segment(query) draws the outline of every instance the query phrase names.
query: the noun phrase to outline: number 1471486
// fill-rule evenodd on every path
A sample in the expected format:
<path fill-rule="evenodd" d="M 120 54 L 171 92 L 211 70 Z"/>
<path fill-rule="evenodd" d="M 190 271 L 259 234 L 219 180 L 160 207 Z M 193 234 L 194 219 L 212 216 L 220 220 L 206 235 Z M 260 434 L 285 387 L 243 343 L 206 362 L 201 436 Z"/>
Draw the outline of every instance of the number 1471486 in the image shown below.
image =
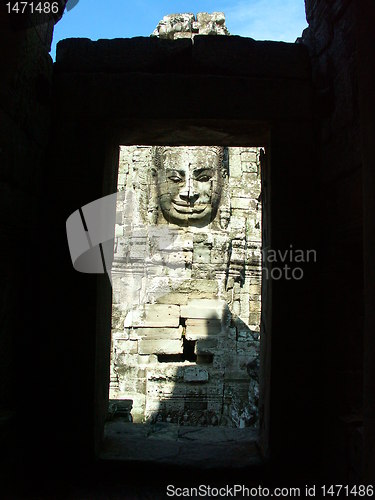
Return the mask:
<path fill-rule="evenodd" d="M 49 2 L 45 1 L 46 2 L 8 2 L 6 5 L 9 14 L 11 13 L 24 14 L 31 13 L 31 14 L 35 13 L 44 14 L 57 14 L 59 11 L 59 5 L 57 1 L 53 2 Z"/>

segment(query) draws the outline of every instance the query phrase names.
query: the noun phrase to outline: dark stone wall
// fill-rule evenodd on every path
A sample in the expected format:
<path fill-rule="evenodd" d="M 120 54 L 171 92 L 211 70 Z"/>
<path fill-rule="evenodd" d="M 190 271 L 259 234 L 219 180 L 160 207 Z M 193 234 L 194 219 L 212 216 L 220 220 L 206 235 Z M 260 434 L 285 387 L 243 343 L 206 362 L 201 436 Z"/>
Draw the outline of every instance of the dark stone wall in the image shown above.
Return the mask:
<path fill-rule="evenodd" d="M 54 25 L 61 17 L 65 1 L 60 0 L 60 14 L 43 16 L 27 14 L 8 13 L 4 1 L 0 8 L 0 57 L 2 65 L 2 75 L 0 83 L 0 225 L 1 229 L 0 244 L 0 329 L 0 445 L 14 460 L 21 455 L 21 445 L 15 439 L 25 407 L 29 408 L 28 413 L 35 411 L 33 395 L 42 389 L 42 385 L 33 383 L 34 368 L 42 361 L 38 357 L 39 349 L 37 337 L 41 322 L 38 311 L 41 298 L 39 294 L 39 255 L 38 248 L 40 239 L 48 240 L 48 230 L 45 226 L 41 235 L 40 214 L 45 209 L 40 204 L 47 147 L 50 137 L 53 70 L 52 60 L 49 55 Z M 16 432 L 10 433 L 12 427 Z M 48 251 L 44 245 L 44 252 Z"/>
<path fill-rule="evenodd" d="M 236 37 L 197 37 L 193 44 L 188 40 L 177 41 L 139 38 L 128 40 L 66 40 L 58 44 L 54 93 L 54 126 L 50 152 L 59 151 L 52 168 L 48 173 L 48 185 L 59 186 L 58 193 L 45 205 L 53 208 L 53 240 L 60 241 L 51 254 L 51 260 L 64 264 L 56 272 L 69 291 L 56 290 L 56 301 L 62 310 L 70 312 L 60 319 L 55 333 L 66 342 L 65 354 L 70 342 L 65 336 L 75 339 L 75 350 L 69 353 L 69 389 L 66 394 L 69 407 L 83 406 L 88 411 L 74 415 L 65 412 L 65 442 L 92 442 L 93 431 L 97 437 L 106 408 L 92 377 L 96 359 L 104 359 L 110 332 L 110 317 L 102 315 L 99 329 L 93 312 L 99 303 L 105 304 L 105 298 L 96 294 L 95 278 L 76 274 L 70 264 L 61 229 L 67 217 L 80 206 L 115 190 L 116 148 L 120 144 L 140 144 L 266 146 L 270 167 L 266 188 L 269 208 L 265 222 L 271 248 L 285 250 L 292 246 L 303 250 L 316 248 L 315 217 L 319 204 L 316 200 L 311 72 L 307 49 L 301 44 L 262 42 Z M 320 347 L 315 318 L 318 305 L 316 292 L 314 263 L 306 267 L 304 279 L 294 283 L 283 280 L 268 285 L 272 301 L 267 318 L 267 373 L 265 383 L 267 394 L 266 437 L 262 445 L 267 448 L 276 471 L 289 467 L 294 476 L 318 468 L 320 426 L 314 426 L 319 414 L 320 374 L 314 370 Z M 102 360 L 102 371 L 97 371 L 97 380 L 102 381 L 103 394 L 108 373 Z M 95 348 L 95 338 L 101 342 L 104 352 Z M 80 393 L 75 388 L 76 380 L 82 381 Z M 53 320 L 47 315 L 46 324 Z"/>
<path fill-rule="evenodd" d="M 330 2 L 315 0 L 305 0 L 309 28 L 304 31 L 302 39 L 308 48 L 311 57 L 314 92 L 314 126 L 318 148 L 318 159 L 316 167 L 317 195 L 320 201 L 317 215 L 320 221 L 318 233 L 320 263 L 319 278 L 321 286 L 318 314 L 320 325 L 319 332 L 322 344 L 322 359 L 318 369 L 322 372 L 324 398 L 322 412 L 324 423 L 324 460 L 327 473 L 345 479 L 357 480 L 362 476 L 363 430 L 363 417 L 369 395 L 369 386 L 364 369 L 364 325 L 365 320 L 364 261 L 366 246 L 363 217 L 366 199 L 363 191 L 367 189 L 361 136 L 364 130 L 369 130 L 360 111 L 359 102 L 370 95 L 369 88 L 362 92 L 358 64 L 358 37 L 368 41 L 371 31 L 369 24 L 362 30 L 358 28 L 366 17 L 373 20 L 374 8 L 367 3 L 360 7 L 353 1 L 338 0 Z M 370 65 L 363 72 L 370 71 Z"/>
<path fill-rule="evenodd" d="M 367 0 L 356 4 L 357 62 L 358 88 L 359 104 L 363 191 L 363 217 L 364 267 L 363 271 L 364 281 L 364 397 L 363 453 L 361 460 L 363 467 L 363 480 L 369 483 L 374 482 L 375 470 L 375 336 L 375 266 L 373 257 L 375 252 L 375 171 L 374 167 L 375 107 L 375 61 L 373 55 L 375 44 L 375 4 Z"/>

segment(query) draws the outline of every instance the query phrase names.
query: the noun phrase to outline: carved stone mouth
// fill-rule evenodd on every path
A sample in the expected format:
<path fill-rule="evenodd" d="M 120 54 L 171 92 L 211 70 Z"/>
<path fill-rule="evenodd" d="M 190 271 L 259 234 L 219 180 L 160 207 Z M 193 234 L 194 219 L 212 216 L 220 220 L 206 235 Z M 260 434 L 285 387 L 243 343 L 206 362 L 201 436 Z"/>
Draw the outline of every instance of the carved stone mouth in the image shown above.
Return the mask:
<path fill-rule="evenodd" d="M 172 202 L 173 205 L 175 210 L 179 213 L 186 214 L 199 214 L 203 212 L 206 208 L 206 206 L 198 205 L 197 206 L 176 202 Z"/>

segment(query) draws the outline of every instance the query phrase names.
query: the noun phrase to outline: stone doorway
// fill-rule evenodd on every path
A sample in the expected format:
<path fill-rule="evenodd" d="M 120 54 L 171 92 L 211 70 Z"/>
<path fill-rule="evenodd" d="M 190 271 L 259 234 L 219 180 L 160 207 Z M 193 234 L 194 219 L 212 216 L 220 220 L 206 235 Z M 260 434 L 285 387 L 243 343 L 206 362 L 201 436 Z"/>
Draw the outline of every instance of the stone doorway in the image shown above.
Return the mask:
<path fill-rule="evenodd" d="M 261 301 L 261 250 L 262 246 L 261 161 L 264 149 L 260 147 L 177 146 L 173 147 L 120 146 L 115 252 L 112 272 L 113 294 L 110 401 L 107 433 L 111 431 L 129 434 L 129 428 L 124 431 L 123 423 L 146 424 L 152 433 L 161 426 L 163 435 L 177 439 L 190 430 L 196 429 L 196 439 L 207 439 L 208 435 L 215 441 L 222 440 L 223 429 L 248 429 L 253 440 L 258 428 L 260 327 Z M 142 434 L 149 431 L 136 429 Z"/>

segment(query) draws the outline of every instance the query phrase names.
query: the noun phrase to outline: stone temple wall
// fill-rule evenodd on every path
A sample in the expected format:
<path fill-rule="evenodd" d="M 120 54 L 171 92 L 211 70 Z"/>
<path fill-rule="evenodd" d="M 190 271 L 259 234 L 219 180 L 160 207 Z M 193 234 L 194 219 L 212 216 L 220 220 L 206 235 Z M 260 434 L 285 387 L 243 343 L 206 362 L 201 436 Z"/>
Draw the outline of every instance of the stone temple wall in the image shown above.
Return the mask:
<path fill-rule="evenodd" d="M 191 182 L 211 188 L 209 219 L 202 219 L 199 209 L 184 220 L 186 207 L 177 206 L 183 213 L 174 212 L 165 201 L 165 187 L 178 181 L 174 177 L 166 182 L 156 158 L 157 149 L 149 146 L 120 147 L 115 253 L 112 271 L 113 289 L 113 309 L 110 399 L 133 400 L 132 418 L 139 422 L 161 420 L 195 425 L 208 423 L 239 427 L 255 426 L 257 422 L 261 277 L 261 247 L 260 148 L 232 148 L 180 147 L 168 148 L 166 167 L 197 162 L 198 168 L 218 164 L 219 175 L 206 170 L 214 177 L 209 182 L 201 170 L 192 172 Z M 201 188 L 200 199 L 206 193 Z"/>

